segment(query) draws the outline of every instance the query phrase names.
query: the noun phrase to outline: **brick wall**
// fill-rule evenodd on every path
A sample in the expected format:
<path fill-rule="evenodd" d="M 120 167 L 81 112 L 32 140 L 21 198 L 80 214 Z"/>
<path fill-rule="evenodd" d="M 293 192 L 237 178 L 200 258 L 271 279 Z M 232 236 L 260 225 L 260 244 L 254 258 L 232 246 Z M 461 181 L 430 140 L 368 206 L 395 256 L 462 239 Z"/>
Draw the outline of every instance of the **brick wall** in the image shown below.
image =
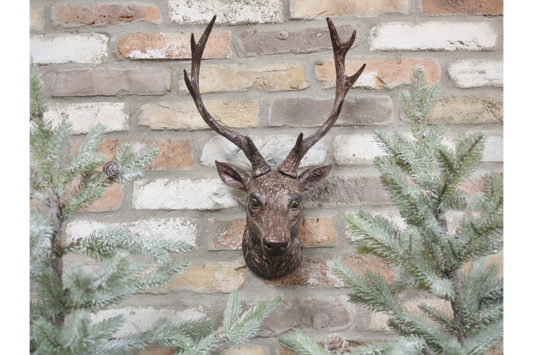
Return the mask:
<path fill-rule="evenodd" d="M 49 119 L 67 118 L 73 122 L 72 150 L 76 148 L 85 133 L 97 122 L 105 124 L 110 132 L 100 151 L 111 156 L 123 140 L 133 141 L 136 146 L 158 146 L 162 153 L 138 183 L 110 187 L 103 197 L 66 225 L 68 238 L 79 237 L 100 226 L 118 224 L 130 227 L 137 235 L 168 235 L 195 244 L 190 268 L 163 289 L 136 296 L 121 305 L 131 315 L 128 330 L 145 328 L 157 314 L 179 319 L 209 316 L 219 325 L 228 292 L 237 288 L 245 301 L 251 304 L 281 293 L 286 297 L 282 306 L 268 318 L 259 336 L 250 344 L 225 350 L 227 354 L 287 354 L 277 344 L 277 337 L 301 329 L 323 341 L 330 332 L 338 332 L 353 341 L 366 342 L 389 338 L 385 315 L 371 313 L 348 302 L 348 291 L 332 271 L 332 259 L 341 258 L 356 271 L 371 268 L 391 278 L 395 271 L 372 257 L 353 255 L 354 244 L 345 230 L 344 213 L 361 209 L 397 218 L 371 160 L 381 153 L 372 136 L 375 129 L 409 132 L 409 125 L 400 113 L 399 95 L 408 82 L 413 66 L 425 65 L 430 82 L 440 81 L 444 91 L 430 119 L 447 122 L 447 141 L 460 134 L 483 131 L 489 136 L 480 171 L 502 171 L 503 121 L 502 94 L 503 28 L 503 1 L 385 0 L 366 1 L 344 0 L 213 0 L 73 1 L 30 0 L 31 53 L 41 68 L 48 93 Z M 219 15 L 204 55 L 201 84 L 205 104 L 224 124 L 252 137 L 272 165 L 283 161 L 299 133 L 312 134 L 330 112 L 334 95 L 334 64 L 325 17 L 331 15 L 344 41 L 356 28 L 358 37 L 345 62 L 350 75 L 364 62 L 368 67 L 348 95 L 335 128 L 308 153 L 302 167 L 333 163 L 333 171 L 324 186 L 305 195 L 306 214 L 302 230 L 305 257 L 300 269 L 283 279 L 265 282 L 246 269 L 239 247 L 244 224 L 243 195 L 222 184 L 214 167 L 214 159 L 246 167 L 245 158 L 233 145 L 209 130 L 196 111 L 183 80 L 183 69 L 190 70 L 189 33 L 200 35 L 213 14 Z M 438 301 L 417 293 L 404 301 L 409 308 L 422 300 L 437 305 Z M 467 191 L 477 191 L 476 180 L 463 185 Z M 86 259 L 70 259 L 64 264 L 89 263 Z M 154 350 L 149 354 L 171 354 L 166 350 Z M 451 223 L 458 216 L 450 213 Z"/>

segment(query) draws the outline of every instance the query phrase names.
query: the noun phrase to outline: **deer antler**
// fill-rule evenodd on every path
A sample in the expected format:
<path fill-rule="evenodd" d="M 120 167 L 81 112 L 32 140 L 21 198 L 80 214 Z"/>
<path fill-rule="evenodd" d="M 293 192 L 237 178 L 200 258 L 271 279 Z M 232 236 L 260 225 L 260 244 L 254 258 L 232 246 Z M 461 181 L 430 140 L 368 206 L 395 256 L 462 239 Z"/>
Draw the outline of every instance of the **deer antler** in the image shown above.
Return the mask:
<path fill-rule="evenodd" d="M 346 95 L 349 90 L 362 73 L 366 65 L 365 63 L 353 76 L 347 77 L 345 70 L 345 57 L 348 51 L 354 43 L 356 36 L 356 31 L 354 31 L 350 39 L 346 42 L 342 44 L 332 20 L 328 16 L 327 21 L 333 48 L 336 73 L 336 89 L 334 105 L 333 109 L 329 117 L 320 129 L 312 135 L 304 139 L 302 133 L 299 135 L 295 145 L 284 162 L 278 168 L 279 172 L 297 179 L 298 167 L 300 162 L 309 149 L 315 144 L 329 131 L 336 121 L 340 113 Z"/>
<path fill-rule="evenodd" d="M 224 137 L 233 143 L 242 150 L 252 165 L 252 175 L 255 177 L 262 175 L 270 171 L 270 167 L 262 156 L 253 142 L 248 136 L 244 136 L 224 127 L 215 120 L 207 110 L 204 105 L 201 96 L 199 88 L 199 74 L 201 61 L 204 49 L 213 26 L 216 19 L 216 14 L 212 19 L 197 44 L 194 38 L 194 34 L 191 34 L 191 49 L 192 59 L 191 78 L 190 80 L 186 70 L 184 70 L 184 78 L 188 89 L 195 103 L 197 108 L 205 122 L 216 132 Z"/>

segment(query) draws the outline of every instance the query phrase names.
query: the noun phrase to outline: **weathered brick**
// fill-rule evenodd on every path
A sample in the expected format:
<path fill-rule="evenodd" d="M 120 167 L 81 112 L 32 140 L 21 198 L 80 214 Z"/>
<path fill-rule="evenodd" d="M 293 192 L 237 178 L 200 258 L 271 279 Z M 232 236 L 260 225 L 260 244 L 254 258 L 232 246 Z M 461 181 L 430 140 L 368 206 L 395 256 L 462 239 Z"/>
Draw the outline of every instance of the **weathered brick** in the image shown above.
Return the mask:
<path fill-rule="evenodd" d="M 327 327 L 329 331 L 337 331 L 346 329 L 354 323 L 355 314 L 351 309 L 351 305 L 345 300 L 333 297 L 329 299 L 294 299 L 286 300 L 266 318 L 257 336 L 266 337 L 277 336 L 292 329 L 321 329 Z"/>
<path fill-rule="evenodd" d="M 121 57 L 132 59 L 191 59 L 190 44 L 190 34 L 168 33 L 159 33 L 131 33 L 119 38 L 117 46 L 117 55 Z M 231 58 L 232 54 L 231 45 L 231 32 L 227 31 L 211 33 L 202 57 L 203 59 L 216 58 Z M 196 38 L 200 38 L 201 34 L 197 34 Z"/>
<path fill-rule="evenodd" d="M 208 235 L 213 236 L 209 246 L 209 250 L 242 250 L 242 243 L 243 235 L 246 223 L 246 219 L 236 219 L 228 221 L 217 220 L 211 217 L 208 221 Z"/>
<path fill-rule="evenodd" d="M 150 292 L 153 293 L 164 293 L 179 290 L 189 290 L 201 293 L 228 293 L 239 288 L 246 282 L 245 273 L 246 269 L 244 263 L 237 262 L 230 262 L 208 263 L 204 265 L 200 265 L 193 263 L 182 273 L 175 276 L 173 281 L 168 285 Z"/>
<path fill-rule="evenodd" d="M 189 209 L 214 210 L 238 206 L 239 204 L 235 196 L 237 193 L 232 194 L 229 187 L 226 187 L 220 179 L 216 178 L 190 179 L 163 179 L 152 180 L 139 180 L 134 182 L 133 199 L 133 209 L 161 209 L 165 210 L 178 209 Z"/>
<path fill-rule="evenodd" d="M 483 97 L 446 97 L 438 100 L 437 104 L 428 116 L 428 121 L 440 121 L 448 124 L 489 123 L 502 123 L 503 119 L 503 102 L 499 100 Z"/>
<path fill-rule="evenodd" d="M 202 165 L 211 166 L 215 166 L 215 160 L 227 162 L 235 165 L 244 169 L 249 169 L 250 165 L 249 161 L 244 154 L 238 147 L 222 136 L 216 135 L 208 141 L 202 150 L 201 161 Z M 286 158 L 296 142 L 297 137 L 286 135 L 256 136 L 251 135 L 252 140 L 269 165 L 274 166 L 279 166 Z M 317 142 L 308 152 L 301 161 L 300 166 L 302 168 L 321 164 L 325 161 L 327 153 L 327 148 L 323 142 Z"/>
<path fill-rule="evenodd" d="M 40 8 L 30 7 L 30 30 L 43 30 L 45 21 L 43 17 L 43 12 L 42 8 Z"/>
<path fill-rule="evenodd" d="M 488 136 L 485 144 L 485 148 L 483 152 L 483 156 L 482 161 L 487 162 L 503 162 L 503 137 L 499 136 Z"/>
<path fill-rule="evenodd" d="M 263 348 L 259 347 L 233 347 L 223 351 L 222 355 L 268 355 Z"/>
<path fill-rule="evenodd" d="M 335 16 L 346 16 L 373 15 L 392 12 L 407 13 L 409 8 L 409 0 L 380 0 L 368 1 L 346 0 L 291 0 L 290 6 L 291 18 L 296 19 Z"/>
<path fill-rule="evenodd" d="M 371 50 L 412 50 L 416 51 L 425 50 L 445 51 L 466 50 L 478 51 L 485 50 L 493 50 L 496 46 L 498 37 L 492 24 L 488 22 L 455 22 L 432 21 L 421 23 L 397 22 L 386 23 L 378 25 L 371 30 L 369 41 Z"/>
<path fill-rule="evenodd" d="M 333 143 L 334 154 L 335 162 L 340 165 L 372 165 L 375 158 L 385 154 L 382 149 L 378 144 L 373 134 L 358 134 L 356 135 L 340 135 L 335 137 Z"/>
<path fill-rule="evenodd" d="M 242 250 L 242 240 L 246 222 L 245 219 L 238 219 L 226 221 L 212 219 L 209 219 L 208 235 L 213 236 L 209 246 L 209 250 Z M 333 247 L 338 245 L 338 241 L 335 234 L 334 223 L 330 217 L 305 217 L 299 231 L 299 236 L 302 242 L 304 248 L 325 247 Z"/>
<path fill-rule="evenodd" d="M 329 208 L 358 205 L 363 204 L 378 204 L 389 203 L 390 201 L 386 191 L 382 185 L 379 176 L 365 175 L 354 176 L 346 175 L 334 175 L 328 177 L 324 184 L 313 190 L 306 191 L 302 194 L 307 208 Z"/>
<path fill-rule="evenodd" d="M 503 121 L 503 102 L 488 98 L 470 97 L 467 96 L 463 97 L 440 97 L 434 108 L 430 112 L 428 116 L 428 121 L 431 122 L 439 121 L 448 124 L 467 124 L 490 123 L 498 123 Z M 402 113 L 402 121 L 407 119 Z"/>
<path fill-rule="evenodd" d="M 320 27 L 313 27 L 289 31 L 266 31 L 250 30 L 243 33 L 239 36 L 239 43 L 242 50 L 246 56 L 254 56 L 293 53 L 299 54 L 330 50 L 332 47 L 328 29 L 325 25 Z M 346 25 L 344 26 L 339 26 L 337 30 L 341 38 L 348 38 L 356 28 Z M 354 49 L 358 43 L 354 43 Z"/>
<path fill-rule="evenodd" d="M 502 15 L 503 13 L 503 0 L 465 0 L 459 1 L 437 0 L 422 0 L 422 7 L 423 13 L 432 15 L 447 14 L 465 14 Z"/>
<path fill-rule="evenodd" d="M 502 48 L 505 52 L 507 49 L 507 25 L 505 22 L 502 26 Z"/>
<path fill-rule="evenodd" d="M 333 273 L 333 258 L 322 257 L 314 259 L 309 259 L 304 256 L 301 266 L 291 274 L 278 279 L 265 281 L 267 285 L 274 286 L 303 286 L 326 287 L 334 287 L 338 288 L 345 287 L 344 282 Z M 384 277 L 389 282 L 393 280 L 393 269 L 386 263 L 377 257 L 366 255 L 356 255 L 354 256 L 342 257 L 341 262 L 355 272 L 363 273 L 368 269 L 378 273 Z"/>
<path fill-rule="evenodd" d="M 100 311 L 96 313 L 91 313 L 90 318 L 96 323 L 120 315 L 125 316 L 125 321 L 122 327 L 113 335 L 120 337 L 130 336 L 140 332 L 148 331 L 160 318 L 167 318 L 176 323 L 180 323 L 186 321 L 192 321 L 207 318 L 205 311 L 200 307 L 185 310 L 180 312 L 170 309 L 159 309 L 151 307 L 124 307 L 122 308 Z"/>
<path fill-rule="evenodd" d="M 87 207 L 84 211 L 91 212 L 101 212 L 114 211 L 118 210 L 121 206 L 123 195 L 122 188 L 122 184 L 113 184 L 104 190 L 102 197 L 96 200 Z"/>
<path fill-rule="evenodd" d="M 209 129 L 209 127 L 203 120 L 192 100 L 170 103 L 166 102 L 150 103 L 140 106 L 141 112 L 138 119 L 138 125 L 147 126 L 154 130 L 174 129 L 177 130 L 188 130 Z M 259 113 L 259 102 L 256 100 L 205 100 L 204 104 L 208 111 L 213 114 L 222 125 L 226 127 L 257 127 L 256 119 Z"/>
<path fill-rule="evenodd" d="M 82 69 L 59 71 L 55 76 L 55 80 L 52 90 L 52 95 L 57 96 L 92 96 L 101 95 L 105 96 L 122 95 L 162 95 L 171 91 L 171 73 L 168 69 L 160 68 L 102 69 Z"/>
<path fill-rule="evenodd" d="M 346 61 L 346 71 L 350 76 L 357 71 L 363 64 L 367 65 L 362 75 L 354 85 L 354 87 L 359 87 L 375 89 L 392 89 L 398 86 L 409 84 L 413 68 L 417 66 L 423 66 L 425 69 L 428 83 L 433 83 L 440 80 L 440 69 L 437 60 L 427 59 L 401 58 L 396 60 L 382 59 L 350 60 Z M 315 66 L 315 75 L 322 84 L 322 89 L 335 87 L 336 81 L 335 68 L 333 59 L 329 58 L 322 63 Z"/>
<path fill-rule="evenodd" d="M 169 14 L 172 21 L 180 25 L 187 24 L 207 24 L 215 13 L 217 16 L 217 24 L 228 24 L 232 25 L 239 24 L 268 23 L 280 23 L 284 21 L 283 10 L 283 0 L 244 0 L 222 1 L 200 0 L 191 1 L 185 0 L 169 0 Z"/>
<path fill-rule="evenodd" d="M 304 248 L 325 247 L 333 247 L 338 246 L 338 241 L 336 237 L 334 223 L 333 219 L 328 217 L 305 217 L 299 230 L 299 235 Z"/>
<path fill-rule="evenodd" d="M 176 140 L 167 139 L 165 140 L 152 140 L 154 141 L 143 140 L 134 142 L 134 149 L 139 149 L 151 147 L 155 147 L 159 148 L 160 153 L 152 164 L 146 166 L 147 170 L 163 171 L 182 170 L 190 168 L 194 163 L 191 150 L 192 146 L 192 140 L 189 139 L 185 140 L 176 139 Z"/>
<path fill-rule="evenodd" d="M 448 69 L 449 74 L 457 87 L 464 88 L 481 87 L 488 86 L 503 87 L 503 61 L 473 60 L 461 60 L 450 65 Z"/>
<path fill-rule="evenodd" d="M 243 91 L 253 87 L 255 89 L 261 91 L 287 91 L 302 90 L 308 88 L 310 85 L 306 78 L 301 65 L 293 63 L 286 64 L 259 64 L 251 65 L 245 64 L 217 65 L 209 64 L 203 65 L 200 74 L 200 89 L 202 93 L 234 91 Z M 186 88 L 181 72 L 178 81 L 180 90 L 185 92 Z"/>
<path fill-rule="evenodd" d="M 124 23 L 130 23 L 138 21 L 146 21 L 158 24 L 163 23 L 157 6 L 153 5 L 147 5 L 135 3 L 123 4 L 125 5 L 113 4 L 97 4 L 90 8 L 85 6 L 73 5 L 65 5 L 56 7 L 53 13 L 55 23 L 65 26 L 94 25 L 104 25 L 102 24 L 116 25 Z"/>
<path fill-rule="evenodd" d="M 334 99 L 323 100 L 306 98 L 287 98 L 275 100 L 271 105 L 269 125 L 274 126 L 288 126 L 295 127 L 322 126 L 330 114 L 333 107 Z M 388 96 L 377 96 L 373 97 L 361 97 L 350 100 L 345 100 L 340 114 L 335 124 L 336 126 L 361 125 L 383 125 L 391 122 L 393 118 L 393 108 L 392 99 Z"/>
<path fill-rule="evenodd" d="M 84 63 L 95 64 L 107 61 L 107 53 L 108 37 L 102 34 L 91 33 L 89 34 L 66 34 L 50 36 L 46 35 L 35 35 L 30 38 L 30 54 L 33 58 L 35 63 L 42 64 L 79 63 Z"/>
<path fill-rule="evenodd" d="M 93 232 L 106 227 L 115 226 L 119 226 L 130 230 L 132 237 L 139 238 L 151 238 L 174 239 L 180 240 L 196 247 L 197 231 L 197 226 L 194 220 L 183 218 L 152 218 L 150 219 L 141 219 L 133 222 L 115 223 L 103 223 L 94 221 L 80 220 L 69 222 L 66 229 L 67 238 L 70 240 L 75 240 L 79 238 L 84 238 L 88 236 Z"/>
<path fill-rule="evenodd" d="M 121 131 L 129 131 L 129 113 L 124 103 L 117 103 L 95 102 L 93 103 L 57 104 L 48 104 L 48 110 L 44 114 L 45 119 L 52 122 L 52 126 L 57 126 L 64 119 L 69 120 L 72 125 L 71 134 L 86 134 L 97 124 L 101 124 L 105 126 L 108 132 Z"/>
<path fill-rule="evenodd" d="M 160 149 L 160 153 L 152 164 L 145 166 L 145 170 L 163 171 L 174 170 L 182 170 L 191 167 L 194 163 L 191 150 L 192 140 L 174 140 L 169 139 L 165 140 L 148 140 L 132 141 L 134 151 L 156 147 Z M 101 143 L 98 148 L 97 152 L 106 156 L 106 160 L 110 161 L 124 142 L 122 139 L 107 139 Z M 82 141 L 76 141 L 71 144 L 71 150 L 73 154 L 79 147 Z"/>

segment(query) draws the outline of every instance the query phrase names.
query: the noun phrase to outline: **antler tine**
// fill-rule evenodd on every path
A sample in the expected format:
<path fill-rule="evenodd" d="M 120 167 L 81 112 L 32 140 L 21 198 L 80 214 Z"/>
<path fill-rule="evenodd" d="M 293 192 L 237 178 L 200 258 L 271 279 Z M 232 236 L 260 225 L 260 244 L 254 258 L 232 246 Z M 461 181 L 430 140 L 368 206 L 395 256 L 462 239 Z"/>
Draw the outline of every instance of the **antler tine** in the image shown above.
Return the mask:
<path fill-rule="evenodd" d="M 328 17 L 327 19 L 334 55 L 336 74 L 336 90 L 333 110 L 323 126 L 310 136 L 302 140 L 303 135 L 301 133 L 295 145 L 284 162 L 278 168 L 279 171 L 286 175 L 296 178 L 300 162 L 309 149 L 321 139 L 329 131 L 336 121 L 340 113 L 347 92 L 351 88 L 362 73 L 366 65 L 365 63 L 353 76 L 347 76 L 345 69 L 345 58 L 348 51 L 354 43 L 356 36 L 356 31 L 353 32 L 349 40 L 343 43 L 340 39 L 332 20 Z"/>
<path fill-rule="evenodd" d="M 194 34 L 191 34 L 191 53 L 192 57 L 191 78 L 189 78 L 187 71 L 184 69 L 184 79 L 187 87 L 195 103 L 198 110 L 206 124 L 217 133 L 221 135 L 233 143 L 242 150 L 252 165 L 252 175 L 255 177 L 262 175 L 270 171 L 271 169 L 251 139 L 247 136 L 242 135 L 223 126 L 216 121 L 207 110 L 202 100 L 199 88 L 199 74 L 202 56 L 208 39 L 216 18 L 216 14 L 212 19 L 198 42 L 195 43 Z"/>

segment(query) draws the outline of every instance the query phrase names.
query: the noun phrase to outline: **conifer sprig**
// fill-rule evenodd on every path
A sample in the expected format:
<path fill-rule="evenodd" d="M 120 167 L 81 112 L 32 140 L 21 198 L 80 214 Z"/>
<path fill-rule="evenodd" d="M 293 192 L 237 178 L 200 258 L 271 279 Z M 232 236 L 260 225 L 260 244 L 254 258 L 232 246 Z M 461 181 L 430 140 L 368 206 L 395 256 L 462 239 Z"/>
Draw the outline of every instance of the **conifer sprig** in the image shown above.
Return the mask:
<path fill-rule="evenodd" d="M 461 184 L 477 170 L 483 157 L 485 135 L 481 133 L 457 138 L 454 149 L 444 145 L 444 125 L 434 122 L 428 129 L 427 116 L 438 100 L 439 84 L 427 86 L 424 70 L 419 67 L 414 69 L 409 90 L 400 95 L 403 112 L 411 122 L 411 136 L 396 133 L 376 132 L 377 140 L 387 155 L 374 159 L 382 182 L 406 225 L 401 227 L 387 218 L 361 211 L 355 215 L 346 214 L 348 230 L 352 232 L 358 253 L 373 255 L 402 270 L 401 275 L 391 282 L 374 272 L 354 273 L 339 261 L 335 263 L 334 271 L 353 292 L 350 296 L 350 301 L 377 312 L 385 312 L 389 317 L 388 325 L 394 332 L 404 337 L 398 342 L 387 342 L 374 346 L 349 349 L 352 354 L 422 353 L 426 354 L 481 354 L 502 337 L 503 303 L 503 281 L 498 275 L 498 265 L 488 263 L 484 257 L 500 251 L 503 243 L 503 187 L 501 175 L 493 173 L 484 176 L 484 192 L 473 197 L 461 190 Z M 414 316 L 402 307 L 399 296 L 407 290 L 420 290 L 450 304 L 451 314 L 422 303 L 419 307 L 424 317 Z M 298 354 L 323 354 L 311 338 L 298 334 L 290 340 L 282 340 L 283 344 Z M 459 229 L 449 230 L 446 212 L 463 209 L 463 217 Z M 470 269 L 464 265 L 468 262 L 472 263 Z M 410 347 L 405 344 L 417 344 Z"/>
<path fill-rule="evenodd" d="M 232 294 L 230 306 L 226 312 L 229 320 L 224 323 L 221 337 L 206 318 L 176 323 L 164 318 L 158 320 L 146 331 L 121 337 L 119 331 L 126 321 L 122 315 L 95 322 L 95 314 L 118 304 L 134 294 L 150 289 L 165 287 L 190 264 L 188 258 L 176 258 L 175 254 L 191 251 L 194 247 L 178 239 L 134 237 L 125 227 L 113 226 L 95 231 L 85 238 L 69 241 L 62 237 L 63 223 L 101 197 L 105 189 L 115 183 L 127 183 L 142 177 L 146 166 L 153 162 L 158 153 L 157 149 L 141 149 L 136 151 L 130 143 L 123 144 L 113 158 L 120 168 L 117 175 L 103 173 L 100 169 L 106 161 L 103 155 L 97 152 L 106 130 L 105 126 L 97 125 L 88 132 L 77 151 L 70 155 L 65 151 L 70 133 L 70 123 L 65 119 L 56 126 L 44 119 L 44 89 L 36 65 L 30 65 L 30 126 L 30 139 L 31 163 L 30 174 L 31 198 L 48 216 L 48 221 L 35 209 L 30 216 L 30 232 L 31 278 L 36 290 L 30 304 L 30 350 L 31 354 L 92 355 L 134 354 L 139 350 L 154 344 L 164 347 L 174 347 L 178 354 L 209 355 L 227 341 L 244 342 L 256 335 L 265 317 L 281 303 L 280 297 L 258 304 L 242 314 L 242 308 L 238 294 Z M 63 269 L 63 256 L 74 253 L 86 255 L 94 259 L 97 265 L 79 265 Z M 132 258 L 130 254 L 138 254 L 141 258 Z"/>

